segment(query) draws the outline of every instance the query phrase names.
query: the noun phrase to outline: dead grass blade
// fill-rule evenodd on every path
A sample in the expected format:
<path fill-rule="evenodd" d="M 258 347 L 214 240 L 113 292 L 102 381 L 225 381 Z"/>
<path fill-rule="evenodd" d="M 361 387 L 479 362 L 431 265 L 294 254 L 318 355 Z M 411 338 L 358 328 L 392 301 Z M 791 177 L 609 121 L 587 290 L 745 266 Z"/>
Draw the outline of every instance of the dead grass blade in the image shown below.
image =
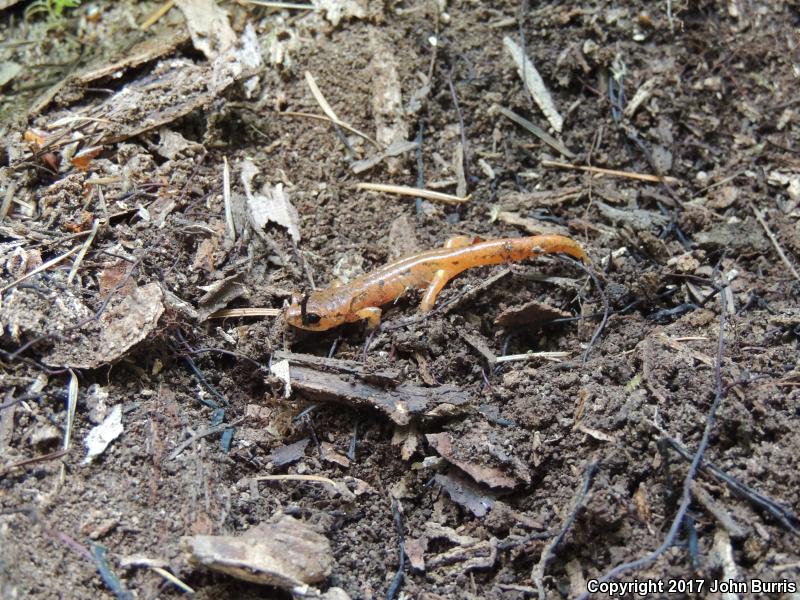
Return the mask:
<path fill-rule="evenodd" d="M 766 234 L 782 261 L 787 267 L 793 275 L 796 280 L 800 282 L 800 275 L 783 250 L 779 242 L 774 234 L 771 230 L 760 212 L 754 204 L 750 201 L 749 205 L 756 218 L 764 230 Z"/>
<path fill-rule="evenodd" d="M 317 8 L 311 4 L 296 4 L 285 2 L 276 2 L 265 0 L 238 0 L 242 3 L 254 5 L 262 7 L 276 9 L 299 10 L 317 11 Z"/>
<path fill-rule="evenodd" d="M 606 175 L 631 179 L 650 182 L 659 183 L 680 184 L 679 180 L 673 177 L 638 173 L 588 166 L 577 165 L 555 161 L 544 160 L 540 163 L 546 167 L 552 167 L 566 169 L 573 169 L 593 173 L 599 175 Z"/>
<path fill-rule="evenodd" d="M 70 256 L 80 249 L 82 246 L 76 246 L 64 254 L 63 254 L 44 263 L 37 268 L 13 281 L 0 289 L 0 294 L 28 279 L 46 270 L 62 261 Z"/>
<path fill-rule="evenodd" d="M 320 107 L 328 118 L 335 124 L 368 141 L 381 150 L 385 149 L 379 143 L 366 134 L 358 130 L 341 120 L 335 113 L 325 98 L 318 86 L 311 72 L 305 71 L 305 78 L 311 92 Z"/>
<path fill-rule="evenodd" d="M 517 67 L 518 72 L 526 88 L 555 131 L 561 133 L 563 125 L 563 118 L 558 111 L 550 93 L 540 75 L 530 59 L 524 53 L 522 49 L 510 37 L 505 36 L 502 41 Z"/>
<path fill-rule="evenodd" d="M 225 309 L 217 311 L 207 317 L 210 319 L 218 319 L 240 317 L 274 317 L 278 316 L 282 313 L 282 309 L 264 308 L 241 308 L 237 309 Z"/>
<path fill-rule="evenodd" d="M 168 0 L 153 12 L 139 27 L 143 32 L 157 22 L 162 17 L 173 8 L 176 0 Z"/>
<path fill-rule="evenodd" d="M 226 228 L 226 236 L 232 245 L 236 239 L 236 232 L 232 212 L 231 194 L 230 173 L 230 169 L 227 157 L 223 157 L 223 193 Z"/>
<path fill-rule="evenodd" d="M 423 189 L 389 184 L 367 183 L 357 183 L 356 188 L 364 190 L 416 197 L 421 197 L 429 200 L 441 202 L 448 204 L 462 204 L 470 201 L 470 196 L 462 197 L 452 195 Z"/>
<path fill-rule="evenodd" d="M 67 415 L 63 445 L 62 449 L 66 451 L 70 450 L 72 432 L 77 404 L 78 392 L 78 379 L 73 370 L 69 369 L 70 378 L 68 388 L 68 392 Z"/>
<path fill-rule="evenodd" d="M 542 141 L 550 146 L 558 152 L 568 158 L 573 159 L 576 155 L 567 148 L 558 140 L 531 122 L 510 110 L 501 106 L 497 108 L 502 114 L 537 137 Z"/>
<path fill-rule="evenodd" d="M 100 220 L 95 219 L 88 237 L 82 246 L 74 262 L 67 279 L 67 284 L 71 284 L 86 254 L 94 239 L 99 228 Z"/>

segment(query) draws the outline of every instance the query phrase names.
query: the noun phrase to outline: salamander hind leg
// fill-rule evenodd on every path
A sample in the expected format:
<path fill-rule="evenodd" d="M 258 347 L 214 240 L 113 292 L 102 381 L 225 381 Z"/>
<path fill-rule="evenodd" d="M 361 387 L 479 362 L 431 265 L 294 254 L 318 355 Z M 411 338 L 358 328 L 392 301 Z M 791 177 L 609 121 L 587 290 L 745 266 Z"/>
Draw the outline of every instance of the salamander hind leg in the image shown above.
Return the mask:
<path fill-rule="evenodd" d="M 439 293 L 454 275 L 454 274 L 443 269 L 436 272 L 427 287 L 424 295 L 419 307 L 419 311 L 425 313 L 431 310 Z M 448 239 L 444 247 L 448 249 L 460 248 L 472 245 L 480 240 L 474 237 L 460 235 Z"/>
<path fill-rule="evenodd" d="M 375 330 L 379 326 L 382 313 L 381 309 L 377 307 L 367 307 L 357 311 L 356 314 L 360 319 L 367 321 L 367 329 L 371 331 Z"/>

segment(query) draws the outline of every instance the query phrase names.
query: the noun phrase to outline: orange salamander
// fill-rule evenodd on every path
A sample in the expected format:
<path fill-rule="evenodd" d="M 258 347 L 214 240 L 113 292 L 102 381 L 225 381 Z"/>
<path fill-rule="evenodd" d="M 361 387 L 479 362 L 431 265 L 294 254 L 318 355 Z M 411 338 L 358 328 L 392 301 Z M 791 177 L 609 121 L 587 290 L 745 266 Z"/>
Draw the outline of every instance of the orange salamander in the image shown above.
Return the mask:
<path fill-rule="evenodd" d="M 292 303 L 284 312 L 285 321 L 297 328 L 314 331 L 324 331 L 345 323 L 366 320 L 370 330 L 378 327 L 381 315 L 381 306 L 394 301 L 410 288 L 426 288 L 418 311 L 425 313 L 431 310 L 439 293 L 450 280 L 468 268 L 520 261 L 543 254 L 565 253 L 586 263 L 587 255 L 576 241 L 562 235 L 539 235 L 530 237 L 510 238 L 475 242 L 474 237 L 460 236 L 450 239 L 443 248 L 434 249 L 409 256 L 362 275 L 347 284 L 334 285 L 326 289 L 315 291 Z"/>

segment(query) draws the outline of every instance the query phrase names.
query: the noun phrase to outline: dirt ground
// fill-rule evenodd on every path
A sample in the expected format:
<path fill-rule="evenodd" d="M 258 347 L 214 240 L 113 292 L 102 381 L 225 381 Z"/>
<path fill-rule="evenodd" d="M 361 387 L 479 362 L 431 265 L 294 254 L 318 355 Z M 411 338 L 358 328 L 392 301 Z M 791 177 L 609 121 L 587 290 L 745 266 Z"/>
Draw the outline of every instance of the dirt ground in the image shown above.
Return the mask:
<path fill-rule="evenodd" d="M 800 364 L 800 43 L 798 2 L 483 3 L 475 1 L 319 2 L 320 12 L 237 4 L 182 1 L 143 31 L 140 26 L 160 5 L 101 1 L 51 14 L 25 15 L 26 4 L 1 3 L 0 209 L 0 592 L 3 598 L 157 598 L 187 594 L 164 576 L 172 574 L 202 598 L 284 598 L 304 596 L 297 587 L 246 582 L 189 560 L 191 536 L 234 536 L 289 515 L 319 539 L 327 570 L 304 595 L 331 598 L 577 598 L 593 580 L 663 582 L 649 597 L 755 598 L 755 580 L 774 583 L 761 597 L 800 599 Z M 468 270 L 446 287 L 431 315 L 416 319 L 417 290 L 384 307 L 382 327 L 372 336 L 357 322 L 325 332 L 296 331 L 274 316 L 208 317 L 220 309 L 283 308 L 295 294 L 347 280 L 408 254 L 436 247 L 460 233 L 489 239 L 542 233 L 568 234 L 588 250 L 592 274 L 559 256 Z M 537 69 L 564 126 L 531 97 L 508 49 L 515 44 Z M 358 189 L 361 182 L 422 187 L 469 200 L 450 203 Z M 87 434 L 117 419 L 113 443 L 85 461 Z M 549 142 L 508 118 L 509 110 L 549 133 Z M 315 97 L 308 72 L 340 122 L 334 125 Z M 725 579 L 741 584 L 738 596 L 711 591 Z M 290 392 L 279 366 L 289 364 Z"/>

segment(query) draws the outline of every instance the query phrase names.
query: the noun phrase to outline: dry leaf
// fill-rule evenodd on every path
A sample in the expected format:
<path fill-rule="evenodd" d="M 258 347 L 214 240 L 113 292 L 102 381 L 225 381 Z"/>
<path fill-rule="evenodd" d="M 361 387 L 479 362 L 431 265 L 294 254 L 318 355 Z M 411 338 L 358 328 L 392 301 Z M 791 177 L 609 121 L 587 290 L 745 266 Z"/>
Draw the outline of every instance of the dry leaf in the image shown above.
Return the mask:
<path fill-rule="evenodd" d="M 265 185 L 260 195 L 252 192 L 252 181 L 259 171 L 257 167 L 249 160 L 243 160 L 241 167 L 241 179 L 246 193 L 249 217 L 253 227 L 258 231 L 263 231 L 265 226 L 269 223 L 274 223 L 286 229 L 296 243 L 300 241 L 299 218 L 297 211 L 290 201 L 287 194 L 280 183 L 275 186 Z"/>

